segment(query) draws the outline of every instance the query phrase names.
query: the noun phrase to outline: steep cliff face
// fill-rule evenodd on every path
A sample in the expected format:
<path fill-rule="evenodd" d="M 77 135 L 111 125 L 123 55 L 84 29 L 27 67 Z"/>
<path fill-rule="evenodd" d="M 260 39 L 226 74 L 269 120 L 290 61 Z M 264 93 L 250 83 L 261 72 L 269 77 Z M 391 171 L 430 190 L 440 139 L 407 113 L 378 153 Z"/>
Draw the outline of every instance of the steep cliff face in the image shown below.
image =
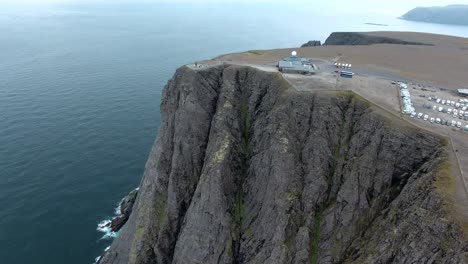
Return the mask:
<path fill-rule="evenodd" d="M 180 68 L 164 90 L 161 106 L 162 122 L 158 137 L 150 155 L 135 206 L 129 220 L 100 263 L 311 263 L 466 263 L 466 243 L 457 226 L 445 218 L 442 200 L 434 190 L 437 169 L 444 157 L 442 139 L 393 119 L 386 113 L 355 95 L 345 92 L 298 92 L 278 74 L 239 66 L 221 66 L 197 71 L 186 67 Z"/>
<path fill-rule="evenodd" d="M 310 40 L 312 41 L 308 41 L 308 42 L 303 44 L 301 47 L 310 47 L 321 46 L 321 41 L 315 40 Z"/>
<path fill-rule="evenodd" d="M 430 44 L 415 42 L 406 41 L 394 38 L 375 36 L 363 33 L 351 32 L 333 32 L 327 39 L 323 45 L 361 45 L 384 44 L 389 44 L 412 45 L 432 45 Z"/>

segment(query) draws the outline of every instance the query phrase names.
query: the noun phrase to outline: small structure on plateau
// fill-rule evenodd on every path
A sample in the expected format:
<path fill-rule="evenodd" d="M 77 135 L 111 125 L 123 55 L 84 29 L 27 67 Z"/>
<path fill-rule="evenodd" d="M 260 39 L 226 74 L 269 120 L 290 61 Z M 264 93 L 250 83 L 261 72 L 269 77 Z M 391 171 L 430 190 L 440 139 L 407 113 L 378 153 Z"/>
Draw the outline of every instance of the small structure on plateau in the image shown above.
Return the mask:
<path fill-rule="evenodd" d="M 354 74 L 353 72 L 343 71 L 341 71 L 340 74 L 341 77 L 348 78 L 353 78 Z"/>
<path fill-rule="evenodd" d="M 310 75 L 315 73 L 314 67 L 310 61 L 308 59 L 304 58 L 298 57 L 296 51 L 293 51 L 290 57 L 286 58 L 283 59 L 278 62 L 278 68 L 280 72 L 287 73 L 291 73 L 306 74 Z"/>

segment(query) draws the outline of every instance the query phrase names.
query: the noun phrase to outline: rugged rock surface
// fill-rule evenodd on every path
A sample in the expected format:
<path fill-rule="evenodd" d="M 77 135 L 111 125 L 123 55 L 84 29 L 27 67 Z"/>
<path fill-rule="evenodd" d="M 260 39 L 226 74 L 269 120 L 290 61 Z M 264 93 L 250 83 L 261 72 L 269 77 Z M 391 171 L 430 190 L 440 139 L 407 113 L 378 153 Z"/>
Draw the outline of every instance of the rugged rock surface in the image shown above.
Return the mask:
<path fill-rule="evenodd" d="M 120 202 L 120 213 L 123 215 L 128 216 L 131 214 L 134 203 L 135 203 L 138 192 L 138 189 L 136 189 L 132 191 Z"/>
<path fill-rule="evenodd" d="M 321 46 L 321 41 L 314 40 L 310 40 L 312 41 L 309 41 L 301 46 L 302 47 L 310 47 Z"/>
<path fill-rule="evenodd" d="M 468 25 L 468 5 L 450 5 L 443 7 L 419 7 L 412 10 L 402 16 L 402 18 L 406 20 L 426 22 L 432 23 L 447 24 L 464 25 Z"/>
<path fill-rule="evenodd" d="M 120 210 L 119 211 L 120 215 L 114 217 L 111 221 L 107 226 L 110 227 L 112 232 L 118 232 L 122 227 L 128 220 L 132 211 L 134 203 L 135 203 L 138 192 L 138 189 L 134 189 L 136 190 L 131 191 L 128 195 L 123 198 L 119 205 Z"/>
<path fill-rule="evenodd" d="M 249 67 L 223 65 L 213 68 L 194 70 L 187 67 L 180 68 L 165 88 L 161 105 L 162 121 L 157 140 L 150 155 L 133 212 L 120 234 L 101 260 L 101 264 L 148 263 L 467 263 L 467 245 L 459 228 L 446 217 L 443 201 L 433 187 L 439 176 L 436 172 L 444 158 L 444 143 L 441 139 L 393 118 L 389 114 L 349 92 L 298 92 L 280 74 L 263 72 Z"/>
<path fill-rule="evenodd" d="M 333 32 L 327 39 L 323 45 L 361 45 L 384 44 L 389 44 L 412 45 L 432 45 L 423 43 L 406 41 L 394 38 L 385 37 L 368 35 L 368 34 L 353 32 Z"/>

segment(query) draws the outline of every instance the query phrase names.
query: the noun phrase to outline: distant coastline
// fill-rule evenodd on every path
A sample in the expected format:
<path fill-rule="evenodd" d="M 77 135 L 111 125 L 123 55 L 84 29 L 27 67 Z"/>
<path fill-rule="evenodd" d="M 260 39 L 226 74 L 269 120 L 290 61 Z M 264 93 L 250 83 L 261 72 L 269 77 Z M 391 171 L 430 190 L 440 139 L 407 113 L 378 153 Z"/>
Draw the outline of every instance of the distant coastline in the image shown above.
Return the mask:
<path fill-rule="evenodd" d="M 442 24 L 461 25 L 468 26 L 468 5 L 451 5 L 443 7 L 418 7 L 408 12 L 399 18 L 406 20 L 430 23 Z"/>
<path fill-rule="evenodd" d="M 366 24 L 366 25 L 381 26 L 390 26 L 386 24 L 382 24 L 376 23 L 368 22 L 364 24 Z"/>

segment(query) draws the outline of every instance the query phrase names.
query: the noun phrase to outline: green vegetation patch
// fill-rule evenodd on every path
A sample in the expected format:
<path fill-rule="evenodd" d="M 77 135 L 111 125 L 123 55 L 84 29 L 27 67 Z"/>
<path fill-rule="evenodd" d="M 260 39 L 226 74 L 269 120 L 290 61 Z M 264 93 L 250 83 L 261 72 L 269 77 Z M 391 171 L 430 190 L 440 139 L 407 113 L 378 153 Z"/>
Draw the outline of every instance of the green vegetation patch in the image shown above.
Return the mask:
<path fill-rule="evenodd" d="M 247 52 L 255 55 L 262 55 L 266 52 L 258 50 L 257 50 L 251 50 Z"/>
<path fill-rule="evenodd" d="M 312 233 L 310 237 L 310 264 L 314 264 L 318 263 L 318 256 L 320 236 L 320 228 L 322 217 L 323 212 L 318 212 L 315 217 L 314 226 L 314 230 L 312 230 Z"/>
<path fill-rule="evenodd" d="M 438 194 L 443 198 L 446 208 L 451 211 L 455 210 L 453 206 L 455 201 L 453 196 L 456 192 L 456 187 L 451 171 L 451 163 L 447 160 L 440 163 L 436 171 L 436 175 L 434 183 L 433 181 L 433 186 Z"/>
<path fill-rule="evenodd" d="M 156 212 L 158 223 L 158 227 L 160 228 L 166 224 L 168 216 L 167 215 L 166 209 L 167 203 L 167 196 L 165 195 L 158 195 L 156 201 Z"/>
<path fill-rule="evenodd" d="M 139 238 L 143 233 L 144 229 L 141 225 L 140 227 L 138 227 L 134 234 L 134 240 L 140 239 Z"/>
<path fill-rule="evenodd" d="M 468 222 L 466 221 L 464 216 L 460 214 L 455 206 L 456 201 L 454 196 L 457 192 L 457 188 L 456 183 L 453 177 L 452 170 L 452 163 L 448 160 L 444 160 L 438 167 L 436 173 L 437 173 L 433 186 L 438 194 L 443 199 L 444 207 L 447 209 L 448 217 L 459 225 L 465 235 L 468 236 Z"/>
<path fill-rule="evenodd" d="M 242 220 L 244 219 L 245 215 L 245 211 L 243 197 L 242 193 L 240 191 L 236 193 L 236 197 L 234 207 L 234 220 L 236 224 L 240 227 L 242 226 Z"/>

